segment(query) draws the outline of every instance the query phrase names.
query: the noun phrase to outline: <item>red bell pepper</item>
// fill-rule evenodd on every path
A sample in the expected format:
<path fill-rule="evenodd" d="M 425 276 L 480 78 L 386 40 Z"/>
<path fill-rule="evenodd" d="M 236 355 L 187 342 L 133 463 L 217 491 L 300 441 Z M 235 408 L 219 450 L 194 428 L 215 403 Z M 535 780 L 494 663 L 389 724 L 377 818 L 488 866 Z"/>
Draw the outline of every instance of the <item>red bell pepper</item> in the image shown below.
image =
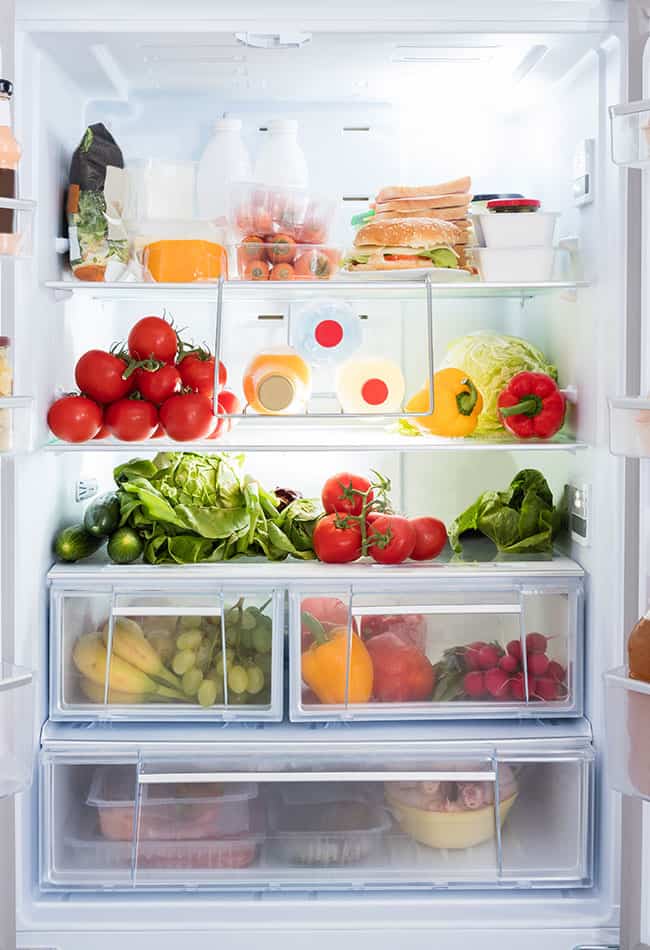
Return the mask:
<path fill-rule="evenodd" d="M 373 664 L 373 697 L 380 702 L 411 702 L 431 699 L 435 683 L 435 675 L 433 667 L 426 655 L 419 649 L 404 642 L 398 635 L 391 633 L 384 633 L 373 637 L 365 643 Z"/>
<path fill-rule="evenodd" d="M 497 405 L 500 417 L 505 427 L 518 438 L 523 439 L 535 438 L 546 439 L 550 438 L 560 430 L 563 424 L 566 410 L 566 401 L 553 378 L 544 373 L 522 372 L 513 377 L 499 396 Z"/>

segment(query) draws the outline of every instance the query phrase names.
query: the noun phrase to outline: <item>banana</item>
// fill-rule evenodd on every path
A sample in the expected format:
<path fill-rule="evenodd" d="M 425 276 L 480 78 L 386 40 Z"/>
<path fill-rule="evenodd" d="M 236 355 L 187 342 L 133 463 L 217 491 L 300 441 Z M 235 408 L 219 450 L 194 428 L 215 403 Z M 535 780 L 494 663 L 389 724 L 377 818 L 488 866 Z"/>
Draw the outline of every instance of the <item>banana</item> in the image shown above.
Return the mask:
<path fill-rule="evenodd" d="M 109 679 L 110 689 L 121 693 L 140 694 L 181 700 L 185 700 L 184 694 L 179 690 L 171 689 L 156 682 L 139 669 L 132 666 L 119 656 L 113 655 L 110 662 Z M 84 634 L 76 642 L 73 651 L 73 660 L 77 668 L 90 682 L 103 687 L 106 679 L 107 661 L 107 653 L 102 634 L 98 633 Z"/>
<path fill-rule="evenodd" d="M 124 617 L 115 618 L 113 633 L 112 646 L 113 659 L 117 656 L 139 670 L 175 689 L 181 690 L 181 685 L 179 680 L 171 671 L 166 668 L 157 652 L 145 637 L 141 629 L 137 623 Z M 107 621 L 102 631 L 103 642 L 107 645 L 109 625 Z"/>
<path fill-rule="evenodd" d="M 109 690 L 108 701 L 109 704 L 129 705 L 135 705 L 144 703 L 148 700 L 145 694 L 121 692 L 114 689 Z M 83 676 L 80 683 L 82 691 L 86 697 L 92 702 L 100 704 L 104 704 L 104 684 L 100 685 L 84 677 Z"/>

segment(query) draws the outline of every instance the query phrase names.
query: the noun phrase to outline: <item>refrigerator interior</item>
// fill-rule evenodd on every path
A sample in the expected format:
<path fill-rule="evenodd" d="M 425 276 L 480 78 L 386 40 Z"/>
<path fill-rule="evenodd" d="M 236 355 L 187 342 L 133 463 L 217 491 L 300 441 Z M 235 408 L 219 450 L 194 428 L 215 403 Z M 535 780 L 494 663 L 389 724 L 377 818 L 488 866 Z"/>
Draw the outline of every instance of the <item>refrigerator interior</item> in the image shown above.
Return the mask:
<path fill-rule="evenodd" d="M 566 931 L 567 947 L 616 926 L 617 804 L 601 777 L 604 763 L 601 673 L 621 660 L 617 632 L 622 614 L 622 530 L 615 517 L 597 517 L 595 513 L 615 510 L 623 490 L 621 465 L 608 454 L 606 394 L 622 390 L 624 338 L 618 318 L 623 302 L 623 177 L 608 159 L 607 104 L 625 100 L 623 4 L 543 3 L 520 4 L 516 20 L 504 4 L 478 25 L 470 4 L 455 24 L 437 7 L 410 5 L 398 23 L 373 4 L 377 32 L 368 32 L 363 4 L 352 11 L 329 11 L 337 26 L 301 14 L 313 42 L 298 51 L 246 51 L 243 67 L 231 20 L 221 25 L 193 3 L 180 28 L 164 4 L 157 22 L 130 21 L 127 4 L 87 14 L 84 24 L 74 19 L 74 4 L 62 4 L 59 22 L 40 4 L 26 2 L 18 8 L 16 133 L 24 148 L 20 188 L 39 201 L 33 266 L 17 266 L 15 314 L 3 316 L 3 331 L 15 339 L 16 390 L 35 396 L 35 445 L 46 445 L 45 412 L 56 388 L 69 385 L 75 358 L 88 346 L 101 346 L 123 337 L 147 303 L 76 296 L 59 299 L 43 282 L 61 279 L 62 262 L 54 242 L 63 233 L 62 200 L 71 155 L 88 123 L 106 121 L 128 159 L 153 157 L 197 159 L 209 137 L 212 120 L 224 112 L 242 117 L 249 146 L 254 153 L 269 117 L 296 116 L 315 189 L 340 197 L 369 196 L 389 181 L 437 181 L 471 173 L 474 193 L 504 190 L 536 195 L 548 209 L 562 211 L 561 236 L 578 238 L 588 287 L 524 299 L 440 300 L 433 315 L 437 357 L 452 339 L 478 328 L 521 335 L 539 345 L 580 396 L 573 420 L 576 437 L 589 445 L 578 451 L 391 452 L 355 453 L 338 443 L 327 455 L 249 452 L 246 465 L 265 484 L 297 484 L 306 495 L 317 494 L 326 474 L 363 465 L 391 476 L 399 505 L 412 514 L 432 513 L 448 522 L 486 488 L 503 488 L 522 467 L 540 468 L 558 495 L 566 483 L 589 490 L 589 543 L 571 542 L 567 550 L 586 570 L 586 711 L 596 750 L 594 884 L 591 888 L 476 896 L 464 890 L 362 897 L 354 893 L 268 893 L 262 902 L 245 893 L 174 896 L 68 896 L 38 891 L 38 784 L 18 802 L 18 914 L 23 946 L 33 946 L 34 933 L 137 927 L 183 928 L 191 906 L 191 928 L 238 927 L 293 926 L 369 928 L 416 927 L 454 928 L 475 914 L 484 928 L 549 927 Z M 47 607 L 45 578 L 51 563 L 51 538 L 58 527 L 79 517 L 76 483 L 93 478 L 107 490 L 114 465 L 131 457 L 128 450 L 117 452 L 42 452 L 4 463 L 3 488 L 10 507 L 7 530 L 15 549 L 15 660 L 39 671 L 35 734 L 47 718 Z M 583 139 L 595 139 L 594 203 L 577 208 L 572 197 L 574 152 Z M 174 300 L 174 318 L 198 339 L 211 338 L 212 307 Z M 422 348 L 406 332 L 390 343 L 401 348 L 407 377 L 419 381 L 424 371 Z M 356 203 L 341 201 L 338 228 L 343 245 L 352 237 L 345 225 Z M 245 358 L 247 341 L 229 336 L 234 364 Z M 542 727 L 562 736 L 579 726 L 568 721 Z M 227 319 L 240 322 L 245 304 L 234 304 Z M 257 10 L 241 16 L 253 30 Z M 492 733 L 524 727 L 491 724 Z M 68 734 L 84 736 L 80 725 Z"/>

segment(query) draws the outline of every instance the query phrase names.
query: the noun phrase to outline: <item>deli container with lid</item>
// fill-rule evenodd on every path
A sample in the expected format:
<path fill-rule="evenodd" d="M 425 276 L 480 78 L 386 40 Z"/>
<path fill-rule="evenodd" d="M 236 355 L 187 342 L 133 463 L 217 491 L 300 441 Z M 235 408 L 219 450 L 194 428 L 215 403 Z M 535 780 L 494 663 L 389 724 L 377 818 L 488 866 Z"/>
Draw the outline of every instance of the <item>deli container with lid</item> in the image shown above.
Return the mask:
<path fill-rule="evenodd" d="M 481 247 L 510 249 L 527 248 L 549 248 L 553 246 L 554 233 L 559 213 L 540 211 L 541 203 L 538 199 L 519 198 L 515 199 L 495 199 L 487 202 L 486 212 L 474 216 L 480 230 L 480 237 L 477 231 L 477 241 Z"/>
<path fill-rule="evenodd" d="M 534 284 L 552 281 L 556 270 L 559 266 L 558 255 L 563 254 L 551 246 L 527 247 L 477 247 L 473 249 L 474 257 L 483 281 L 497 283 L 523 283 Z"/>
<path fill-rule="evenodd" d="M 148 784 L 140 786 L 138 833 L 140 841 L 177 841 L 212 840 L 250 832 L 253 825 L 251 803 L 258 795 L 256 783 L 245 783 L 222 786 L 216 783 L 188 784 L 180 782 L 162 785 Z M 138 785 L 136 767 L 132 765 L 118 765 L 109 767 L 96 767 L 85 804 L 96 810 L 100 836 L 113 841 L 130 841 L 133 836 Z"/>

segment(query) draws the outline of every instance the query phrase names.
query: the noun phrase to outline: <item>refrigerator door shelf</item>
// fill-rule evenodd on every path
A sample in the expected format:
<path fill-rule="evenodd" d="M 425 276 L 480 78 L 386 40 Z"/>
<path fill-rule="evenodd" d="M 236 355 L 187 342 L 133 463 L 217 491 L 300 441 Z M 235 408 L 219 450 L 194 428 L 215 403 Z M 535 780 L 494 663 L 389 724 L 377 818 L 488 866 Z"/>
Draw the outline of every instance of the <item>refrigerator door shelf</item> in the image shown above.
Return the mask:
<path fill-rule="evenodd" d="M 610 452 L 615 455 L 633 458 L 650 458 L 650 400 L 637 397 L 618 397 L 609 399 L 610 427 Z"/>
<path fill-rule="evenodd" d="M 32 415 L 33 401 L 31 397 L 13 396 L 0 397 L 0 457 L 14 455 L 30 451 L 32 445 Z"/>
<path fill-rule="evenodd" d="M 428 578 L 426 586 L 410 590 L 388 581 L 373 587 L 353 582 L 347 585 L 308 584 L 290 593 L 290 715 L 293 720 L 401 720 L 445 718 L 500 718 L 579 717 L 582 713 L 583 620 L 583 590 L 580 578 L 512 577 L 506 586 L 495 586 L 493 576 L 456 580 L 442 574 Z M 334 669 L 313 639 L 322 629 L 340 641 L 341 666 Z M 370 654 L 372 681 L 365 675 Z"/>
<path fill-rule="evenodd" d="M 605 674 L 607 743 L 608 747 L 608 769 L 609 785 L 626 795 L 650 801 L 650 744 L 648 740 L 650 733 L 650 684 L 629 678 L 623 666 Z"/>
<path fill-rule="evenodd" d="M 34 685 L 32 672 L 28 669 L 5 662 L 0 662 L 0 798 L 13 795 L 27 788 L 31 783 L 34 753 L 33 730 L 34 704 Z"/>
<path fill-rule="evenodd" d="M 460 745 L 444 752 L 434 741 L 410 752 L 407 745 L 354 755 L 333 756 L 275 743 L 254 755 L 244 745 L 235 750 L 161 758 L 136 745 L 118 757 L 96 751 L 98 747 L 80 741 L 75 755 L 44 751 L 41 757 L 41 887 L 46 891 L 197 889 L 215 891 L 378 890 L 586 887 L 591 885 L 592 749 L 557 751 L 496 751 L 487 744 L 470 752 Z M 130 799 L 116 823 L 88 793 L 101 775 L 117 768 L 128 777 Z M 243 782 L 256 788 L 256 797 L 248 799 L 251 827 L 224 836 L 223 812 L 231 787 L 241 788 Z M 159 821 L 163 808 L 169 808 L 168 821 Z"/>
<path fill-rule="evenodd" d="M 0 258 L 10 260 L 31 258 L 33 247 L 34 216 L 36 208 L 36 202 L 28 199 L 14 199 L 0 196 Z"/>
<path fill-rule="evenodd" d="M 647 168 L 650 164 L 650 100 L 642 100 L 619 105 L 609 106 L 611 142 L 611 156 L 614 163 L 620 166 L 640 169 Z"/>
<path fill-rule="evenodd" d="M 191 588 L 163 582 L 160 574 L 156 583 L 134 589 L 97 585 L 81 590 L 53 584 L 50 594 L 50 693 L 51 719 L 156 721 L 161 720 L 253 721 L 282 719 L 282 691 L 284 591 L 272 586 L 208 583 Z"/>

